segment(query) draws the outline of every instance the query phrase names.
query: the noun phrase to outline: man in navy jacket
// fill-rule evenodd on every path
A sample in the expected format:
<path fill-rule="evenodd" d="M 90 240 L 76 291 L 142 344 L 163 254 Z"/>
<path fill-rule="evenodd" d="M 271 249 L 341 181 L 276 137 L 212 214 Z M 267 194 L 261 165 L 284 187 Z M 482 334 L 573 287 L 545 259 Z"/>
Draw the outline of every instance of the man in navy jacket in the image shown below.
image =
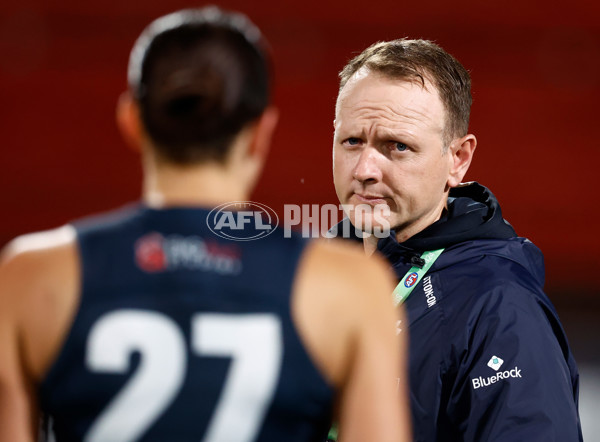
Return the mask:
<path fill-rule="evenodd" d="M 341 82 L 336 108 L 334 144 L 334 181 L 338 197 L 349 217 L 331 231 L 339 236 L 348 236 L 350 222 L 360 233 L 357 238 L 369 254 L 377 250 L 389 260 L 400 281 L 394 294 L 399 302 L 405 301 L 408 317 L 410 336 L 410 365 L 411 399 L 415 441 L 582 441 L 578 410 L 578 371 L 555 310 L 543 291 L 544 269 L 542 252 L 527 239 L 519 237 L 503 218 L 497 201 L 490 191 L 477 183 L 461 184 L 476 149 L 476 137 L 468 132 L 471 97 L 470 76 L 461 64 L 440 47 L 426 40 L 400 40 L 376 43 L 349 62 L 340 74 Z M 386 217 L 377 216 L 377 211 L 356 209 L 360 207 L 387 209 Z M 377 229 L 392 228 L 389 235 L 376 235 Z"/>

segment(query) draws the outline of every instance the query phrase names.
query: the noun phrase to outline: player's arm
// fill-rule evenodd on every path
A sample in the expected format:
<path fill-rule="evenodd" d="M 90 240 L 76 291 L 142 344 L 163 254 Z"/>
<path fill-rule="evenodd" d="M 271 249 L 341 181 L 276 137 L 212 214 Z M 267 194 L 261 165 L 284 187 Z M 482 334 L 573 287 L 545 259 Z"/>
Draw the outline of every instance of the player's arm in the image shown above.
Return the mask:
<path fill-rule="evenodd" d="M 20 315 L 26 307 L 23 302 L 20 280 L 28 278 L 27 270 L 28 266 L 27 258 L 13 253 L 9 247 L 2 252 L 0 260 L 0 440 L 20 442 L 35 440 L 35 404 L 32 385 L 24 367 L 22 355 L 22 338 L 20 334 Z"/>
<path fill-rule="evenodd" d="M 406 381 L 406 331 L 397 334 L 398 325 L 402 328 L 398 309 L 394 308 L 392 301 L 393 279 L 382 260 L 365 257 L 363 250 L 335 242 L 325 243 L 316 243 L 305 254 L 296 285 L 293 310 L 301 335 L 317 364 L 337 390 L 337 410 L 341 442 L 362 442 L 369 440 L 396 442 L 410 439 L 410 422 Z"/>
<path fill-rule="evenodd" d="M 71 318 L 76 302 L 74 295 L 77 291 L 76 266 L 77 261 L 73 233 L 67 228 L 18 238 L 6 247 L 0 256 L 0 441 L 20 442 L 36 440 L 39 416 L 36 395 L 36 388 L 54 357 Z"/>
<path fill-rule="evenodd" d="M 411 441 L 411 424 L 408 398 L 407 375 L 408 371 L 407 336 L 407 325 L 402 309 L 394 309 L 391 294 L 394 287 L 391 274 L 387 272 L 386 265 L 377 263 L 371 258 L 356 268 L 357 276 L 351 283 L 354 288 L 354 296 L 365 301 L 365 297 L 370 297 L 366 303 L 356 302 L 358 316 L 355 332 L 348 356 L 349 361 L 342 385 L 342 395 L 339 401 L 339 419 L 340 431 L 339 442 L 382 441 Z M 393 384 L 388 383 L 393 378 Z"/>

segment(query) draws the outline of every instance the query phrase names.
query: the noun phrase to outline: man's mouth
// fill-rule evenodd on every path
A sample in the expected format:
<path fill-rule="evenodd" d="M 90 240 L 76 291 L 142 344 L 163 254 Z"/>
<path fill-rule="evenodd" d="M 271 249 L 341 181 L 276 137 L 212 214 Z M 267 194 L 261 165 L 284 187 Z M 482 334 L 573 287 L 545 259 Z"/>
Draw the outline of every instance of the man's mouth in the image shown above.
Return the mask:
<path fill-rule="evenodd" d="M 386 204 L 385 198 L 379 195 L 354 193 L 355 200 L 362 204 L 367 204 L 372 206 L 382 204 Z"/>

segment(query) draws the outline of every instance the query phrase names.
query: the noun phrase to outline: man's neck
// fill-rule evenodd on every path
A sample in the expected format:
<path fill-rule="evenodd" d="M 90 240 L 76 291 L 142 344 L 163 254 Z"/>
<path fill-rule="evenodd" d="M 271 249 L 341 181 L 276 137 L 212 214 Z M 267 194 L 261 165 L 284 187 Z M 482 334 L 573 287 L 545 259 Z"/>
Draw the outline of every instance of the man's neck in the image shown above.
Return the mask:
<path fill-rule="evenodd" d="M 433 211 L 427 216 L 420 219 L 416 222 L 403 228 L 394 228 L 396 235 L 396 239 L 398 243 L 402 243 L 424 230 L 434 223 L 441 219 L 441 218 L 447 211 L 447 196 L 441 203 L 439 208 Z"/>
<path fill-rule="evenodd" d="M 370 235 L 370 236 L 363 239 L 363 244 L 365 252 L 366 255 L 369 256 L 373 254 L 377 249 L 378 238 L 374 235 Z"/>

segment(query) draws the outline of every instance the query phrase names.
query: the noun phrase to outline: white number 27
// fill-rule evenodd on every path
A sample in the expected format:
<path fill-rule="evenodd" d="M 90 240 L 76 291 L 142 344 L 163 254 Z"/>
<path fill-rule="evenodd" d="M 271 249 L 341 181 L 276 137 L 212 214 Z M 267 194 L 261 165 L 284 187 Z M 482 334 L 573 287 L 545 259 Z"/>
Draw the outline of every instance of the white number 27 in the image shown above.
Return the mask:
<path fill-rule="evenodd" d="M 94 324 L 87 342 L 86 365 L 92 372 L 127 373 L 132 352 L 137 351 L 141 354 L 139 367 L 129 380 L 92 424 L 84 440 L 88 442 L 108 441 L 115 442 L 134 441 L 143 435 L 170 405 L 181 388 L 187 371 L 187 353 L 184 335 L 175 322 L 162 313 L 128 309 L 107 313 Z M 278 381 L 282 355 L 281 323 L 274 314 L 228 314 L 204 313 L 193 315 L 191 323 L 192 350 L 200 356 L 233 357 L 225 383 L 202 442 L 252 442 L 260 428 Z"/>

